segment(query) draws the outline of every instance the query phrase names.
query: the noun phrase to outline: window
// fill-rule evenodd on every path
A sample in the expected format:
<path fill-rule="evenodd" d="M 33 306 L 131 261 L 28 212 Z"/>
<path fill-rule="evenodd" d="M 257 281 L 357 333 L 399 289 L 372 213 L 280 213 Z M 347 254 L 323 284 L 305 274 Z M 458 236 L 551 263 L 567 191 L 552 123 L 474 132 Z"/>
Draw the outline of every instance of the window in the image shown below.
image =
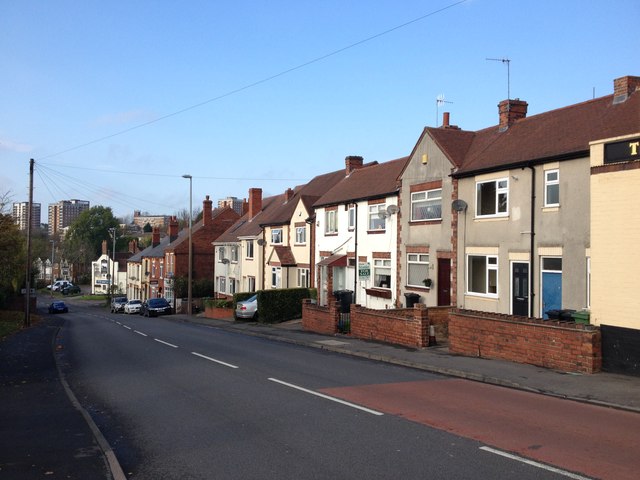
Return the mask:
<path fill-rule="evenodd" d="M 229 294 L 232 295 L 236 293 L 236 283 L 234 278 L 229 278 Z"/>
<path fill-rule="evenodd" d="M 544 206 L 559 206 L 559 170 L 555 169 L 556 170 L 548 170 L 544 172 L 545 176 L 545 189 Z"/>
<path fill-rule="evenodd" d="M 230 261 L 236 263 L 238 262 L 238 246 L 236 245 L 232 245 L 234 246 L 230 246 Z"/>
<path fill-rule="evenodd" d="M 296 238 L 295 243 L 298 244 L 305 244 L 306 242 L 306 227 L 296 227 Z"/>
<path fill-rule="evenodd" d="M 325 234 L 334 234 L 338 232 L 337 225 L 337 210 L 325 210 Z"/>
<path fill-rule="evenodd" d="M 380 288 L 391 288 L 391 259 L 374 259 L 374 286 Z"/>
<path fill-rule="evenodd" d="M 225 293 L 226 291 L 226 278 L 224 277 L 218 277 L 219 283 L 219 290 L 217 290 L 221 293 Z"/>
<path fill-rule="evenodd" d="M 369 205 L 369 230 L 385 230 L 386 226 L 386 204 L 379 204 L 375 205 Z"/>
<path fill-rule="evenodd" d="M 255 277 L 253 277 L 249 276 L 248 278 L 247 276 L 247 291 L 250 292 L 255 292 Z"/>
<path fill-rule="evenodd" d="M 348 211 L 348 229 L 350 230 L 354 230 L 355 228 L 356 216 L 356 209 L 355 205 L 350 205 Z"/>
<path fill-rule="evenodd" d="M 470 255 L 468 261 L 467 289 L 468 293 L 497 297 L 498 292 L 497 288 L 498 270 L 498 260 L 497 256 L 492 256 Z"/>
<path fill-rule="evenodd" d="M 429 276 L 429 254 L 408 253 L 407 256 L 407 284 L 413 286 L 418 286 L 425 287 L 425 281 Z"/>
<path fill-rule="evenodd" d="M 252 240 L 247 240 L 246 243 L 246 258 L 249 259 L 253 259 L 254 257 L 254 241 Z"/>
<path fill-rule="evenodd" d="M 272 229 L 271 234 L 271 243 L 274 244 L 282 244 L 283 238 L 282 229 L 280 228 L 278 229 Z"/>
<path fill-rule="evenodd" d="M 411 221 L 430 220 L 439 220 L 442 216 L 442 189 L 428 190 L 430 191 L 415 192 L 411 194 Z"/>
<path fill-rule="evenodd" d="M 307 268 L 299 268 L 297 271 L 297 285 L 298 287 L 307 288 L 309 287 L 309 269 Z"/>
<path fill-rule="evenodd" d="M 476 185 L 476 216 L 506 216 L 508 212 L 508 179 L 502 179 L 478 183 Z"/>
<path fill-rule="evenodd" d="M 226 252 L 225 247 L 219 247 L 218 250 L 218 262 L 222 262 L 226 257 Z"/>
<path fill-rule="evenodd" d="M 281 271 L 281 267 L 272 267 L 272 280 L 271 284 L 272 288 L 280 288 L 281 282 L 280 283 Z"/>

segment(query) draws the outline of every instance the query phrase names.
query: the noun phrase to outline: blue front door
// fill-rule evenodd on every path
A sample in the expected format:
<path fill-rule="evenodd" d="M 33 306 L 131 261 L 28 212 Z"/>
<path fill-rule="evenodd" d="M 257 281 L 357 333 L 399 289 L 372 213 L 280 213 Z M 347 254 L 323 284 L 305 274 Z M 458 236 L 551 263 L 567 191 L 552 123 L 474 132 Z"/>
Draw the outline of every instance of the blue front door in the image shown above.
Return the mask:
<path fill-rule="evenodd" d="M 562 274 L 559 272 L 542 272 L 542 318 L 548 319 L 547 311 L 552 310 L 558 310 L 562 308 Z"/>

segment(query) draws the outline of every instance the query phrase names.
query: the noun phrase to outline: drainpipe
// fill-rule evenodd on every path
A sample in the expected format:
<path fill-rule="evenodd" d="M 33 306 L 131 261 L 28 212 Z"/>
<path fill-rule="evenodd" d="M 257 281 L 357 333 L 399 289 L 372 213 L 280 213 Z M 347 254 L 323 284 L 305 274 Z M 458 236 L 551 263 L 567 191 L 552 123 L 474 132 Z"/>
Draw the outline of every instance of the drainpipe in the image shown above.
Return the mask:
<path fill-rule="evenodd" d="M 355 250 L 355 266 L 354 285 L 354 289 L 352 297 L 352 303 L 355 304 L 356 302 L 356 295 L 358 283 L 359 273 L 358 248 L 358 207 L 357 203 L 354 204 L 355 210 L 354 228 Z"/>
<path fill-rule="evenodd" d="M 530 265 L 529 296 L 530 301 L 529 308 L 529 317 L 534 317 L 533 313 L 535 306 L 534 270 L 535 252 L 535 204 L 536 194 L 535 189 L 536 185 L 535 178 L 535 168 L 533 164 L 529 164 L 528 167 L 531 171 L 531 192 L 530 233 Z"/>

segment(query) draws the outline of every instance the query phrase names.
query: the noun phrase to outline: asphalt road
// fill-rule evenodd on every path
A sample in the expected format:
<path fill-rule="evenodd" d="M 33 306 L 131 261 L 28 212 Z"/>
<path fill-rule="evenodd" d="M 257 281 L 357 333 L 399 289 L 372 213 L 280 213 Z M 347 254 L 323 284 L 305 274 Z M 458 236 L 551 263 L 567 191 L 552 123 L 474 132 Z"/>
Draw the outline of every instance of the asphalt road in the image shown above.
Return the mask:
<path fill-rule="evenodd" d="M 530 435 L 529 428 L 518 423 L 517 402 L 524 402 L 520 415 L 534 424 L 554 411 L 542 396 L 517 392 L 523 396 L 514 400 L 505 389 L 476 390 L 476 384 L 389 365 L 227 332 L 203 326 L 157 318 L 111 314 L 100 308 L 73 306 L 59 335 L 59 359 L 69 384 L 110 443 L 129 479 L 354 479 L 427 479 L 532 479 L 589 478 L 588 474 L 570 473 L 587 471 L 584 461 L 565 461 L 559 453 L 563 446 Z M 577 432 L 572 424 L 558 427 L 579 446 L 571 454 L 580 456 L 582 442 L 595 437 L 587 428 Z M 477 422 L 488 417 L 487 404 L 496 406 L 494 414 L 487 423 Z M 589 462 L 590 449 L 585 451 L 585 459 Z M 516 452 L 511 458 L 505 452 Z"/>

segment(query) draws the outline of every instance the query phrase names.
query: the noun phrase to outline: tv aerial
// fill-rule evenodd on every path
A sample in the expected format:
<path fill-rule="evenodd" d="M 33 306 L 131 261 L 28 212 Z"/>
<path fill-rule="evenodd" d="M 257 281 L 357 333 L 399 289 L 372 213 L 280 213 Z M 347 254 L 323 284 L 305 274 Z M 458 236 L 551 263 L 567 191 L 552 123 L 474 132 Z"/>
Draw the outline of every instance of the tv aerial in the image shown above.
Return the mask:
<path fill-rule="evenodd" d="M 501 62 L 507 66 L 507 92 L 508 90 L 507 98 L 509 101 L 510 97 L 510 59 L 506 57 L 502 58 L 486 58 L 487 61 L 497 61 Z"/>
<path fill-rule="evenodd" d="M 439 94 L 436 98 L 436 121 L 435 125 L 438 126 L 439 118 L 439 106 L 443 105 L 446 103 L 451 104 L 454 102 L 445 100 L 445 95 L 443 94 Z"/>

